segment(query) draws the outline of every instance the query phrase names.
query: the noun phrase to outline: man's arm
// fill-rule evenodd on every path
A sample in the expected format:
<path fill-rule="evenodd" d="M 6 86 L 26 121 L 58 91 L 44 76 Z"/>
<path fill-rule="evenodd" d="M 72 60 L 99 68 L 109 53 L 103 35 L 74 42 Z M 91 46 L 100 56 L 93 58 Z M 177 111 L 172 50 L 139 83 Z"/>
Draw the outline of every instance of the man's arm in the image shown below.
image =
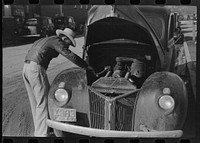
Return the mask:
<path fill-rule="evenodd" d="M 55 50 L 62 55 L 72 62 L 78 66 L 82 68 L 86 68 L 85 69 L 89 66 L 88 65 L 85 61 L 75 54 L 70 50 L 68 49 L 69 47 L 69 45 L 64 43 L 61 39 L 57 38 L 53 45 Z"/>

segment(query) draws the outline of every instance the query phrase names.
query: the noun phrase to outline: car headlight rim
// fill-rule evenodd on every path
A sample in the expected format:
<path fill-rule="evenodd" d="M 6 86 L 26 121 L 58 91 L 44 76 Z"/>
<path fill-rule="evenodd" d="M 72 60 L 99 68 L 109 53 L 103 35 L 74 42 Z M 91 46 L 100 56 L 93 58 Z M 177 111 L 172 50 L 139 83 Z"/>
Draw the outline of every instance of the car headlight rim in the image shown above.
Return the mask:
<path fill-rule="evenodd" d="M 58 88 L 60 89 L 56 89 L 54 93 L 54 99 L 55 103 L 59 106 L 62 106 L 68 103 L 71 97 L 71 92 L 63 88 Z"/>
<path fill-rule="evenodd" d="M 175 102 L 173 97 L 169 95 L 164 95 L 160 97 L 158 101 L 159 107 L 164 110 L 166 111 L 170 111 L 174 109 L 175 105 Z"/>

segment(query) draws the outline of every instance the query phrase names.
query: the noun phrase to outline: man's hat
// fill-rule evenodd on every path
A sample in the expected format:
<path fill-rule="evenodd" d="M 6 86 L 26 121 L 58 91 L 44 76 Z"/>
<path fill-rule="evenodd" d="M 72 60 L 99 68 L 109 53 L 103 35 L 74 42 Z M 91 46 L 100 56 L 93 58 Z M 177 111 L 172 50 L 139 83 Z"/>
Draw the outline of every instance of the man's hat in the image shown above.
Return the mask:
<path fill-rule="evenodd" d="M 74 41 L 75 34 L 71 29 L 67 28 L 63 29 L 65 30 L 59 30 L 61 29 L 56 30 L 56 33 L 58 37 L 61 33 L 62 34 L 68 37 L 71 41 L 73 45 L 71 46 L 75 47 L 76 45 L 75 39 Z"/>

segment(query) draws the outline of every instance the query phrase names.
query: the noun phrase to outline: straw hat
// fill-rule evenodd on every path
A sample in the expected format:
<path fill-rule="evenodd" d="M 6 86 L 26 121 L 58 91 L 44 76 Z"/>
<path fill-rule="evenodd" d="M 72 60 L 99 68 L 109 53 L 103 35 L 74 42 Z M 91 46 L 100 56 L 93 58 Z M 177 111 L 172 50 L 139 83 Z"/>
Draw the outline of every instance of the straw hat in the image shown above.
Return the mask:
<path fill-rule="evenodd" d="M 73 45 L 71 46 L 75 47 L 76 45 L 75 39 L 74 41 L 75 34 L 71 29 L 67 28 L 63 29 L 65 30 L 59 30 L 61 29 L 56 30 L 56 33 L 58 37 L 61 33 L 62 34 L 68 37 L 71 41 Z"/>

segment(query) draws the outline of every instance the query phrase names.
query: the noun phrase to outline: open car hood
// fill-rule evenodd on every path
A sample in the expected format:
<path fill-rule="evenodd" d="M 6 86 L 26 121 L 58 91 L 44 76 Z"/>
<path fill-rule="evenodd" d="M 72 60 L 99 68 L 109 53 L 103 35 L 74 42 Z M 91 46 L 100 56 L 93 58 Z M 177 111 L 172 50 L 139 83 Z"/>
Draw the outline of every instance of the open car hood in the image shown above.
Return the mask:
<path fill-rule="evenodd" d="M 110 5 L 106 6 L 94 6 L 90 9 L 88 13 L 87 28 L 86 38 L 85 45 L 87 46 L 106 41 L 114 39 L 127 39 L 137 41 L 142 43 L 155 45 L 158 51 L 158 53 L 164 53 L 163 48 L 157 36 L 139 9 L 135 6 L 127 6 L 119 5 L 113 6 Z"/>

